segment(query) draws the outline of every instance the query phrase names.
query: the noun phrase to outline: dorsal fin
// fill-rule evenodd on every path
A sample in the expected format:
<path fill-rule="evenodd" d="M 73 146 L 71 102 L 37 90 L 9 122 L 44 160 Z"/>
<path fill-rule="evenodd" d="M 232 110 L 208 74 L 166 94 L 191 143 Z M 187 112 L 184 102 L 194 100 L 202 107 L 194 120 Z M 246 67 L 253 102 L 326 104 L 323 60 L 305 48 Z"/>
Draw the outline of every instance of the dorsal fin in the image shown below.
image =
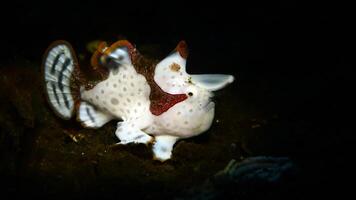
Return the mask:
<path fill-rule="evenodd" d="M 100 42 L 97 49 L 94 53 L 91 58 L 91 64 L 94 70 L 99 69 L 104 66 L 106 62 L 105 58 L 119 48 L 126 48 L 131 60 L 131 62 L 135 62 L 133 61 L 136 60 L 138 53 L 135 47 L 127 40 L 120 40 L 108 46 L 106 42 Z"/>
<path fill-rule="evenodd" d="M 96 50 L 92 56 L 91 59 L 91 64 L 94 70 L 98 69 L 101 66 L 100 59 L 104 52 L 104 51 L 107 47 L 107 43 L 103 41 L 101 42 L 100 42 Z"/>
<path fill-rule="evenodd" d="M 129 53 L 130 58 L 132 63 L 136 60 L 138 53 L 135 47 L 127 40 L 120 40 L 114 43 L 109 47 L 104 50 L 103 54 L 105 55 L 109 55 L 119 48 L 126 48 L 128 53 Z"/>

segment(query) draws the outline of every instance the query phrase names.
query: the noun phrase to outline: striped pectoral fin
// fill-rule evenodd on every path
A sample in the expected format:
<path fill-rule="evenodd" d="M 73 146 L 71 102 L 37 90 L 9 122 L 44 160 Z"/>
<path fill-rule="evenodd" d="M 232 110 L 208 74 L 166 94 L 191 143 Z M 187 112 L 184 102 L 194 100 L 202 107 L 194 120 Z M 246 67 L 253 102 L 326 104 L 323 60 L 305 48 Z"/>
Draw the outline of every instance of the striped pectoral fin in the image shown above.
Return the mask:
<path fill-rule="evenodd" d="M 127 121 L 129 122 L 120 122 L 118 123 L 118 127 L 115 133 L 116 135 L 120 140 L 119 144 L 138 143 L 147 144 L 152 141 L 153 138 L 138 128 L 134 122 Z"/>
<path fill-rule="evenodd" d="M 71 82 L 71 78 L 74 71 L 77 66 L 77 61 L 71 46 L 70 44 L 64 41 L 57 41 L 50 46 L 44 56 L 43 68 L 46 93 L 49 101 L 50 105 L 60 117 L 64 119 L 68 119 L 72 117 L 74 109 L 75 99 L 76 99 L 73 95 L 76 91 L 72 91 Z"/>
<path fill-rule="evenodd" d="M 99 128 L 101 127 L 112 119 L 114 118 L 109 114 L 104 113 L 99 111 L 95 109 L 95 107 L 90 104 L 85 102 L 81 102 L 79 108 L 77 119 L 81 122 L 83 126 L 90 128 Z"/>

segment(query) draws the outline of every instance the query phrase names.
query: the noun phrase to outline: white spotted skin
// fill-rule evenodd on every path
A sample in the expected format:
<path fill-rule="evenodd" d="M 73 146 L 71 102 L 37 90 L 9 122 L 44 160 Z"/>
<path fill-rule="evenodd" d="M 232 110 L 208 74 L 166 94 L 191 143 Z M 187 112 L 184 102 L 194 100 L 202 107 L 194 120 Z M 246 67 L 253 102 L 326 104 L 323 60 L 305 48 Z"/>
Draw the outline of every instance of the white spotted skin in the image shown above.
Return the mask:
<path fill-rule="evenodd" d="M 185 64 L 186 66 L 186 59 L 182 58 L 177 51 L 167 57 L 159 63 L 157 65 L 155 71 L 154 79 L 156 83 L 160 86 L 161 89 L 170 94 L 182 94 L 186 93 L 186 88 L 189 87 L 189 80 L 190 76 L 186 71 Z M 172 64 L 179 66 L 179 70 L 176 71 L 171 69 Z"/>
<path fill-rule="evenodd" d="M 158 116 L 154 116 L 154 121 L 152 125 L 148 127 L 145 131 L 150 134 L 159 135 L 163 134 L 167 135 L 176 136 L 180 138 L 188 138 L 199 134 L 209 129 L 212 123 L 214 117 L 215 105 L 210 99 L 212 95 L 212 93 L 193 85 L 189 86 L 189 91 L 192 91 L 193 95 L 188 97 L 187 99 L 175 105 L 165 112 Z"/>
<path fill-rule="evenodd" d="M 117 72 L 111 71 L 107 79 L 99 83 L 92 89 L 83 91 L 81 95 L 82 99 L 94 105 L 99 110 L 124 121 L 134 121 L 135 126 L 139 129 L 145 128 L 151 123 L 152 115 L 149 110 L 150 103 L 149 100 L 150 88 L 144 76 L 137 73 L 132 65 L 126 65 L 119 67 Z"/>

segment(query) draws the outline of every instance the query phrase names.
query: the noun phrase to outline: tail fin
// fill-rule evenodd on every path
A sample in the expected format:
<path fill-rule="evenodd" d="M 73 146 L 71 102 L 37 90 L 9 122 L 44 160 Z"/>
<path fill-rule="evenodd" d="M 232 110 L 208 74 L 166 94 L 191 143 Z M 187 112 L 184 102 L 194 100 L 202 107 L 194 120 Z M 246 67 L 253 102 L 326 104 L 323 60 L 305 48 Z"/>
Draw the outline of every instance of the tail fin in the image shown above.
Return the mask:
<path fill-rule="evenodd" d="M 78 91 L 75 91 L 76 87 L 73 86 L 73 82 L 75 78 L 73 74 L 78 66 L 77 59 L 73 50 L 71 46 L 68 42 L 64 41 L 56 41 L 50 45 L 46 52 L 44 56 L 43 65 L 43 71 L 45 92 L 48 98 L 49 103 L 52 108 L 58 116 L 64 119 L 69 119 L 73 116 L 74 112 L 75 102 L 77 101 L 78 97 L 72 94 L 78 94 Z"/>

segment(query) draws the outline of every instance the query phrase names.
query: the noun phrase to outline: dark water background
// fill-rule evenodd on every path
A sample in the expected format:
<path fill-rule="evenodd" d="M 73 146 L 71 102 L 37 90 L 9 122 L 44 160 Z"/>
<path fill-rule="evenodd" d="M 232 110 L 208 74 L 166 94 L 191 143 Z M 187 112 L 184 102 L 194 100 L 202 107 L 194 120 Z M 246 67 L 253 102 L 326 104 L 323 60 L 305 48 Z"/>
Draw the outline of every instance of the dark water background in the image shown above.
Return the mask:
<path fill-rule="evenodd" d="M 270 1 L 229 3 L 225 2 L 205 2 L 198 5 L 192 3 L 167 1 L 159 3 L 145 2 L 72 1 L 22 2 L 12 1 L 1 7 L 0 90 L 1 103 L 0 112 L 0 163 L 1 189 L 7 194 L 18 196 L 27 195 L 47 197 L 85 197 L 89 196 L 113 198 L 134 193 L 134 196 L 147 199 L 179 197 L 186 189 L 197 187 L 224 167 L 232 159 L 260 155 L 289 156 L 301 170 L 292 184 L 283 189 L 293 191 L 287 197 L 297 194 L 298 198 L 304 199 L 315 195 L 344 194 L 348 189 L 346 179 L 353 180 L 351 167 L 354 138 L 349 126 L 353 125 L 350 94 L 354 93 L 352 67 L 354 63 L 355 38 L 352 6 L 326 2 Z M 150 150 L 143 146 L 123 148 L 106 152 L 107 146 L 115 142 L 115 123 L 110 123 L 98 131 L 84 130 L 74 121 L 64 122 L 55 117 L 44 101 L 40 83 L 40 65 L 44 51 L 53 40 L 63 39 L 69 41 L 84 59 L 89 57 L 84 45 L 91 41 L 99 39 L 113 41 L 124 36 L 145 53 L 161 59 L 171 51 L 180 40 L 185 39 L 190 50 L 187 67 L 189 73 L 218 73 L 233 74 L 236 78 L 235 83 L 217 94 L 216 122 L 206 134 L 178 143 L 173 154 L 173 160 L 163 164 L 151 161 Z M 72 142 L 70 135 L 79 133 L 86 136 L 79 144 Z M 279 194 L 277 189 L 272 194 Z"/>

